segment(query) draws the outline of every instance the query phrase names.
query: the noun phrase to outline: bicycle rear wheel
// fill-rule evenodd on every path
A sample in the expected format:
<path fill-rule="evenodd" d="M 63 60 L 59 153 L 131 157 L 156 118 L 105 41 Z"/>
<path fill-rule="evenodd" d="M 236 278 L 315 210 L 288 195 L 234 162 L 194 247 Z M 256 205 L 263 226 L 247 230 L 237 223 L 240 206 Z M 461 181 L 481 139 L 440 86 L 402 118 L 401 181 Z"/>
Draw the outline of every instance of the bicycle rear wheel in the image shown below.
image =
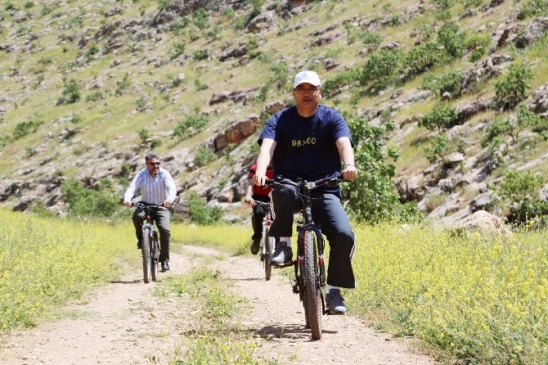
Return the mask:
<path fill-rule="evenodd" d="M 152 279 L 152 268 L 151 245 L 151 239 L 150 228 L 144 228 L 143 231 L 142 254 L 143 265 L 143 269 L 144 283 L 149 283 Z"/>
<path fill-rule="evenodd" d="M 264 258 L 265 276 L 265 280 L 270 280 L 272 270 L 271 261 L 274 250 L 275 244 L 275 238 L 270 236 L 269 233 L 268 229 L 267 229 L 263 238 L 264 239 L 265 251 Z"/>
<path fill-rule="evenodd" d="M 310 328 L 312 333 L 312 339 L 317 340 L 321 339 L 322 333 L 322 295 L 319 280 L 318 253 L 317 250 L 317 238 L 315 232 L 310 229 L 302 233 L 304 242 L 304 297 L 303 304 L 305 307 L 305 315 L 307 324 Z"/>

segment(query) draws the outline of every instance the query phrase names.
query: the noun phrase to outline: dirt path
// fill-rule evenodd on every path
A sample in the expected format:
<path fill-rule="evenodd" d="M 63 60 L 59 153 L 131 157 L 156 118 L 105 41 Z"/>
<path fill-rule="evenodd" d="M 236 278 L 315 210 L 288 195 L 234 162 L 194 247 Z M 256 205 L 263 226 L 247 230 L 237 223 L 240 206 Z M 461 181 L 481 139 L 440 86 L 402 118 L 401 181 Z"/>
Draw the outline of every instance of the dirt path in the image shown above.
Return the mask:
<path fill-rule="evenodd" d="M 58 364 L 62 365 L 113 364 L 166 364 L 176 349 L 184 345 L 183 331 L 193 316 L 182 308 L 180 300 L 173 298 L 159 299 L 153 295 L 154 284 L 144 285 L 141 280 L 141 273 L 137 271 L 127 275 L 117 282 L 99 289 L 89 294 L 81 302 L 68 305 L 63 309 L 63 319 L 41 324 L 35 329 L 15 332 L 9 337 L 3 339 L 0 345 L 0 363 L 6 365 Z M 415 354 L 405 343 L 393 339 L 388 335 L 376 333 L 351 316 L 324 316 L 324 333 L 322 341 L 311 341 L 309 331 L 304 326 L 304 314 L 297 296 L 293 294 L 288 280 L 275 270 L 271 281 L 265 282 L 262 265 L 257 257 L 232 257 L 216 261 L 212 264 L 223 272 L 226 278 L 232 281 L 237 294 L 248 298 L 253 309 L 242 323 L 256 333 L 259 343 L 255 353 L 256 357 L 277 360 L 283 364 L 308 364 L 331 363 L 381 365 L 412 364 L 418 365 L 435 364 L 428 357 Z M 184 246 L 183 254 L 172 254 L 171 271 L 163 275 L 178 275 L 198 261 L 196 255 L 218 255 L 216 251 L 195 247 Z"/>

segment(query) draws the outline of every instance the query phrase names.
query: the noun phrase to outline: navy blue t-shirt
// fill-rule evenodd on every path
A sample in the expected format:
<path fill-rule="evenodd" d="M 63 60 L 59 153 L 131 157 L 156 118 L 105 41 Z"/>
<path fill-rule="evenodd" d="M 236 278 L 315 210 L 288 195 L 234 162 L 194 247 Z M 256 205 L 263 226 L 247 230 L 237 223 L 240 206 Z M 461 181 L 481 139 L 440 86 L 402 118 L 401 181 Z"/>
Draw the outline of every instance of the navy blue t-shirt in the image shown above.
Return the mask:
<path fill-rule="evenodd" d="M 342 137 L 347 137 L 351 139 L 350 131 L 347 123 L 339 112 L 326 106 L 319 105 L 314 115 L 310 117 L 303 117 L 299 115 L 295 106 L 283 110 L 274 114 L 266 124 L 259 137 L 259 144 L 266 138 L 276 140 L 276 146 L 272 161 L 275 174 L 294 180 L 299 177 L 309 181 L 317 180 L 322 178 L 335 176 L 341 172 L 341 160 L 335 142 Z M 326 190 L 338 191 L 338 187 L 329 189 L 326 185 Z"/>

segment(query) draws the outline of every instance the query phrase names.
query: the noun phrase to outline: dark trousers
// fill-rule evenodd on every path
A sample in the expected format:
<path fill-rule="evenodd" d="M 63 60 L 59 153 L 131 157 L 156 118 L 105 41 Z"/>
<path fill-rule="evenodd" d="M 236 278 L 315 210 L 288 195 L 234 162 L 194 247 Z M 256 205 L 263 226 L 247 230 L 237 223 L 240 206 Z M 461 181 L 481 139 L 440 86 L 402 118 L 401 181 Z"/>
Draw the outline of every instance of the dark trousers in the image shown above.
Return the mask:
<path fill-rule="evenodd" d="M 255 205 L 252 209 L 252 215 L 251 219 L 252 221 L 253 233 L 252 240 L 258 239 L 259 241 L 262 237 L 262 232 L 263 228 L 262 225 L 268 209 L 261 205 Z M 270 198 L 267 196 L 253 194 L 252 198 L 256 201 L 261 201 L 266 203 L 270 202 Z"/>
<path fill-rule="evenodd" d="M 170 212 L 165 209 L 152 209 L 152 217 L 155 222 L 159 232 L 161 249 L 159 261 L 161 262 L 169 260 L 170 242 Z M 137 208 L 134 212 L 132 220 L 136 231 L 136 235 L 139 240 L 142 240 L 142 226 L 145 219 L 145 212 L 143 209 Z"/>
<path fill-rule="evenodd" d="M 351 262 L 355 247 L 354 241 L 355 237 L 351 227 L 350 222 L 339 197 L 334 194 L 313 192 L 312 199 L 312 214 L 314 223 L 319 226 L 329 242 L 330 250 L 328 269 L 327 284 L 345 288 L 355 288 L 355 279 Z M 275 217 L 270 230 L 270 235 L 276 237 L 292 236 L 294 214 L 301 210 L 301 201 L 295 189 L 291 187 L 272 191 L 272 200 Z"/>

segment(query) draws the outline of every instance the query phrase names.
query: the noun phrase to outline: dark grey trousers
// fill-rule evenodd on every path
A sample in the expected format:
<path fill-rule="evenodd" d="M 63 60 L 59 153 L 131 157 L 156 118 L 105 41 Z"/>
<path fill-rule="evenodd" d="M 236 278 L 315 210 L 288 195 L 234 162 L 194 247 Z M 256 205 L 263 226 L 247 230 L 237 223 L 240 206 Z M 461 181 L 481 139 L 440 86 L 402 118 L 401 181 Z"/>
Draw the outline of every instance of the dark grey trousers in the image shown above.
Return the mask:
<path fill-rule="evenodd" d="M 162 262 L 169 259 L 170 243 L 170 212 L 165 209 L 153 209 L 152 217 L 156 223 L 159 232 L 161 248 L 159 261 Z M 133 223 L 135 227 L 137 239 L 142 240 L 142 226 L 145 219 L 145 213 L 143 209 L 138 208 L 134 210 L 133 219 Z"/>
<path fill-rule="evenodd" d="M 320 226 L 322 232 L 326 237 L 329 243 L 330 249 L 327 284 L 345 288 L 355 288 L 355 279 L 351 262 L 355 247 L 354 241 L 355 237 L 351 227 L 350 222 L 339 197 L 334 194 L 313 192 L 312 201 L 312 215 L 315 224 Z M 291 187 L 272 190 L 272 204 L 275 216 L 270 231 L 270 235 L 276 237 L 292 236 L 294 214 L 301 209 L 301 201 L 295 189 Z"/>

